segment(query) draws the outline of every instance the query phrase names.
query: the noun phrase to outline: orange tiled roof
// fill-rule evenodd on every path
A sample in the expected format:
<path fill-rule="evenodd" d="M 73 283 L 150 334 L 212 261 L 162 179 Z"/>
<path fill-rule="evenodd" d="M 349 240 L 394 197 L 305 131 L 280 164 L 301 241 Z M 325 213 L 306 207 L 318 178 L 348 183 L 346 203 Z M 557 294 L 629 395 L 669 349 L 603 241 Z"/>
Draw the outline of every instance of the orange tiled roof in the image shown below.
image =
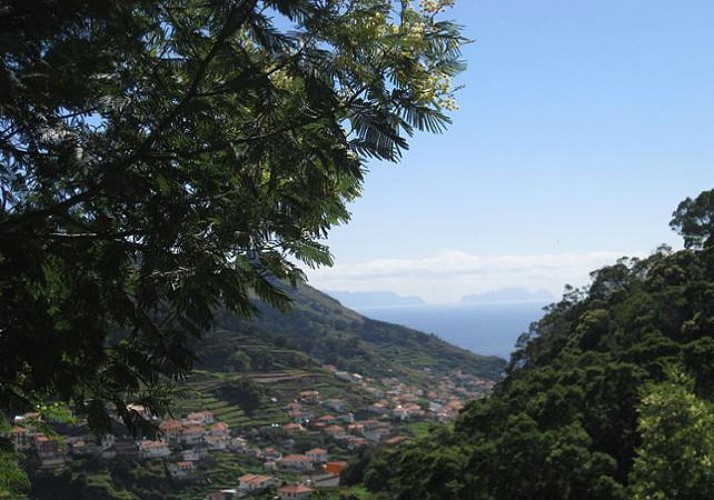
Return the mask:
<path fill-rule="evenodd" d="M 180 421 L 171 419 L 163 422 L 159 425 L 159 428 L 164 431 L 179 429 L 183 426 L 182 425 Z"/>
<path fill-rule="evenodd" d="M 281 487 L 278 491 L 281 493 L 291 493 L 295 494 L 302 493 L 311 493 L 314 491 L 313 489 L 301 484 L 291 484 L 293 485 L 288 485 Z"/>
<path fill-rule="evenodd" d="M 271 479 L 271 477 L 266 475 L 252 474 L 247 474 L 239 477 L 239 482 L 254 485 L 258 485 Z"/>
<path fill-rule="evenodd" d="M 149 449 L 166 447 L 167 443 L 163 441 L 158 440 L 156 441 L 148 440 L 144 440 L 139 443 L 139 447 L 143 449 Z"/>
<path fill-rule="evenodd" d="M 341 461 L 334 461 L 332 462 L 327 462 L 324 467 L 324 470 L 329 473 L 338 475 L 348 466 L 347 462 Z"/>

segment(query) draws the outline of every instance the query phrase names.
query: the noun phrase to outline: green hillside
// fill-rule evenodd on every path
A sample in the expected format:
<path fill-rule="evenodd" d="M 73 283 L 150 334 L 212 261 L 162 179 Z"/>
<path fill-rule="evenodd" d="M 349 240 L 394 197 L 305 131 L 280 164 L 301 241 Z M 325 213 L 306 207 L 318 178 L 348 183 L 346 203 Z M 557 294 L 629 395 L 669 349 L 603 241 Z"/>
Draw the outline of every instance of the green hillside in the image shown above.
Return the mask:
<path fill-rule="evenodd" d="M 353 460 L 356 454 L 316 430 L 292 437 L 281 430 L 281 426 L 292 421 L 285 408 L 298 399 L 303 390 L 318 390 L 322 400 L 336 399 L 342 402 L 342 412 L 349 412 L 361 419 L 377 418 L 366 408 L 377 399 L 369 389 L 386 391 L 399 385 L 418 391 L 430 391 L 445 399 L 456 396 L 463 399 L 483 396 L 489 386 L 475 387 L 464 380 L 499 380 L 507 363 L 500 358 L 480 356 L 448 344 L 436 337 L 406 328 L 365 318 L 309 286 L 302 286 L 297 289 L 286 288 L 292 299 L 293 309 L 285 313 L 256 302 L 258 313 L 252 320 L 244 320 L 223 311 L 218 313 L 216 327 L 193 345 L 197 356 L 195 368 L 189 377 L 176 383 L 179 396 L 172 401 L 173 417 L 180 418 L 194 411 L 210 410 L 218 421 L 228 424 L 233 434 L 248 437 L 252 446 L 281 448 L 285 453 L 320 447 L 328 450 L 333 460 Z M 147 461 L 123 452 L 113 460 L 103 461 L 77 455 L 67 467 L 59 470 L 41 470 L 37 467 L 27 467 L 31 482 L 30 497 L 41 499 L 107 498 L 199 500 L 218 488 L 235 487 L 238 476 L 248 473 L 265 473 L 263 462 L 251 455 L 225 451 L 213 451 L 202 461 L 192 481 L 182 482 L 169 478 L 167 464 L 178 459 L 175 449 L 171 459 Z M 434 422 L 399 422 L 392 418 L 393 432 L 408 436 L 423 434 Z M 363 374 L 365 383 L 356 383 L 335 377 L 334 369 Z M 133 449 L 132 438 L 117 426 L 116 433 Z M 309 409 L 320 415 L 333 412 L 318 405 Z M 299 476 L 281 475 L 282 479 L 299 480 Z M 285 440 L 289 437 L 295 442 L 285 449 Z M 338 498 L 344 489 L 324 498 Z M 445 390 L 444 384 L 453 380 L 455 385 Z M 86 430 L 75 430 L 74 434 L 87 434 Z M 471 392 L 454 392 L 461 388 Z"/>
<path fill-rule="evenodd" d="M 444 431 L 396 450 L 385 450 L 373 462 L 363 479 L 376 498 L 401 499 L 661 499 L 714 499 L 714 246 L 714 190 L 681 204 L 671 225 L 683 233 L 687 249 L 675 252 L 663 247 L 646 259 L 624 259 L 592 273 L 592 283 L 587 290 L 570 290 L 520 340 L 503 380 L 489 398 L 473 402 L 459 418 L 453 431 Z"/>
<path fill-rule="evenodd" d="M 424 382 L 424 374 L 444 374 L 457 370 L 488 379 L 496 380 L 501 378 L 506 361 L 492 356 L 481 356 L 449 344 L 435 336 L 404 327 L 370 319 L 342 306 L 339 302 L 307 285 L 301 285 L 296 289 L 286 288 L 292 299 L 292 309 L 285 313 L 264 304 L 257 304 L 258 314 L 253 320 L 247 321 L 225 312 L 218 315 L 217 328 L 198 344 L 199 367 L 212 370 L 245 372 L 278 370 L 288 368 L 306 368 L 315 364 L 332 364 L 343 370 L 360 373 L 367 376 L 399 376 L 413 382 Z"/>

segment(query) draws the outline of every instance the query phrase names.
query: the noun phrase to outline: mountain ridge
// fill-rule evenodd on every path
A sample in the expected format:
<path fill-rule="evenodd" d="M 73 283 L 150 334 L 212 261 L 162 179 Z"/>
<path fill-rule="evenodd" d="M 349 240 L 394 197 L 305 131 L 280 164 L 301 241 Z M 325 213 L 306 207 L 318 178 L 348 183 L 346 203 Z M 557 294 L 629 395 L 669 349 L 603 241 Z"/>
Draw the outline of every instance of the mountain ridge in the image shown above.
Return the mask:
<path fill-rule="evenodd" d="M 198 347 L 198 356 L 206 358 L 198 364 L 204 367 L 224 367 L 238 351 L 241 343 L 238 339 L 249 335 L 301 352 L 321 364 L 333 364 L 347 370 L 381 377 L 395 372 L 413 379 L 426 369 L 442 372 L 459 369 L 474 375 L 494 380 L 499 380 L 506 365 L 505 360 L 494 356 L 483 356 L 450 344 L 437 336 L 406 327 L 372 319 L 344 306 L 336 299 L 306 284 L 294 288 L 284 287 L 292 302 L 290 311 L 284 313 L 264 303 L 256 303 L 257 313 L 253 319 L 246 320 L 225 311 L 219 311 L 215 331 L 208 334 Z M 219 336 L 227 344 L 217 347 L 206 340 L 215 341 Z M 240 371 L 241 367 L 238 361 L 234 367 Z M 264 368 L 269 368 L 263 358 Z"/>

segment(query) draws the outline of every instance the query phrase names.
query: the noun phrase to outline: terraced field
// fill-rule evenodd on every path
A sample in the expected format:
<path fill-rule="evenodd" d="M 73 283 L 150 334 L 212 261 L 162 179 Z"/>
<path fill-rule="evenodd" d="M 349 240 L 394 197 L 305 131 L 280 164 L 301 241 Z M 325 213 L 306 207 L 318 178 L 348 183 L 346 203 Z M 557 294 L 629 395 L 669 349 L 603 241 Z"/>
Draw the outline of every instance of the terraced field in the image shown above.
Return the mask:
<path fill-rule="evenodd" d="M 184 398 L 176 402 L 174 415 L 180 417 L 192 411 L 210 410 L 218 420 L 226 423 L 233 428 L 245 428 L 276 424 L 283 424 L 289 421 L 284 409 L 287 404 L 298 399 L 300 391 L 311 389 L 319 391 L 323 399 L 338 398 L 346 400 L 346 408 L 361 408 L 367 401 L 367 397 L 359 386 L 337 380 L 332 374 L 324 370 L 311 371 L 295 369 L 263 373 L 249 373 L 243 374 L 208 372 L 198 372 L 188 379 L 186 385 L 187 392 Z M 221 390 L 244 382 L 246 378 L 256 384 L 264 393 L 257 408 L 247 413 L 239 401 L 225 399 L 220 396 Z"/>

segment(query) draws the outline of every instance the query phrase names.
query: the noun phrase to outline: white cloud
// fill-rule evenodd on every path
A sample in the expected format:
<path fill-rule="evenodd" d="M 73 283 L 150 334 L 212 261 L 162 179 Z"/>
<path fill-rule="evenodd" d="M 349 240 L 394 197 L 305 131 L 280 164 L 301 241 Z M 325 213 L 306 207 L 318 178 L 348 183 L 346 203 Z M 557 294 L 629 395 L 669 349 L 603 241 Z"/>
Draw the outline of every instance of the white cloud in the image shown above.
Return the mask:
<path fill-rule="evenodd" d="M 453 302 L 465 295 L 509 287 L 525 287 L 531 290 L 547 289 L 556 296 L 560 296 L 565 285 L 582 286 L 590 283 L 589 273 L 605 265 L 611 264 L 624 254 L 615 252 L 593 252 L 577 254 L 505 255 L 478 255 L 450 249 L 431 257 L 415 259 L 382 259 L 353 263 L 338 263 L 333 267 L 308 272 L 310 284 L 322 290 L 361 291 L 390 291 L 403 295 L 416 295 L 431 303 Z"/>

